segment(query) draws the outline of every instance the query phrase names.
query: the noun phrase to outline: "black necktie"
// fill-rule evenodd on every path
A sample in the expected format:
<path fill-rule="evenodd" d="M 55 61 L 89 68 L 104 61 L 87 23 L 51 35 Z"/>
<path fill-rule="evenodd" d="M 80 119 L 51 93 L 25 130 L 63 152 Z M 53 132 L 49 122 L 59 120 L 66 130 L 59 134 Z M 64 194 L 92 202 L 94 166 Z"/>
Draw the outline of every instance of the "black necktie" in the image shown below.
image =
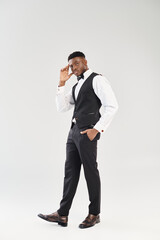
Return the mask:
<path fill-rule="evenodd" d="M 84 74 L 82 73 L 81 75 L 77 76 L 77 77 L 78 82 L 81 78 L 84 79 Z"/>

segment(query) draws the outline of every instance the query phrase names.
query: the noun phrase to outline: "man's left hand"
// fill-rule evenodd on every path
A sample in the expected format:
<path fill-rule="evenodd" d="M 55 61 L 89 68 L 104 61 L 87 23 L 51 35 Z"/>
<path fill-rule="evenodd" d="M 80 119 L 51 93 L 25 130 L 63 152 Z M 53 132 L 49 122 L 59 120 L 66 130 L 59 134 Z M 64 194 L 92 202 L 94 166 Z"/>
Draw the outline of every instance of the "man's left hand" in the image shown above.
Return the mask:
<path fill-rule="evenodd" d="M 91 142 L 94 138 L 95 138 L 99 131 L 93 128 L 94 129 L 87 129 L 84 131 L 80 132 L 81 134 L 85 134 L 86 133 Z"/>

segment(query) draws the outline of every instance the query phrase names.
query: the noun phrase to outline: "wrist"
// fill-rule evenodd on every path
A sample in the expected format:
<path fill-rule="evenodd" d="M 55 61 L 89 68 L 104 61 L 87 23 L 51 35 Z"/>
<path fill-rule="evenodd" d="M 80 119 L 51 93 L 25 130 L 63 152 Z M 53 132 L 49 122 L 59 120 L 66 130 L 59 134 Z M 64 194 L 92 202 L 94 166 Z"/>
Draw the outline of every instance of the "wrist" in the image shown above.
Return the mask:
<path fill-rule="evenodd" d="M 97 129 L 93 128 L 93 129 L 97 134 L 99 131 Z"/>
<path fill-rule="evenodd" d="M 58 86 L 61 87 L 61 86 L 65 86 L 65 82 L 63 81 L 64 82 L 60 81 Z"/>

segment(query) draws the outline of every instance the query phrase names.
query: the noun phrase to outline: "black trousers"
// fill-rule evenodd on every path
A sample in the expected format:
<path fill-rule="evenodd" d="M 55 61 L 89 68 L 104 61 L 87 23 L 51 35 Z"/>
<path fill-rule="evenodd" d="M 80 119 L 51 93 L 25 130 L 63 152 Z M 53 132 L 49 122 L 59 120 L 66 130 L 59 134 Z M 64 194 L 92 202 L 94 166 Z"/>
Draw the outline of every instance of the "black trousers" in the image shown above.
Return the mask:
<path fill-rule="evenodd" d="M 97 134 L 95 138 L 91 142 L 86 133 L 84 135 L 79 132 L 92 127 L 88 127 L 81 129 L 78 128 L 77 124 L 74 124 L 72 128 L 70 129 L 67 141 L 66 148 L 65 174 L 64 180 L 63 195 L 62 199 L 60 203 L 60 208 L 57 210 L 60 216 L 68 216 L 71 206 L 77 187 L 80 175 L 81 165 L 83 165 L 85 178 L 87 183 L 88 190 L 90 203 L 89 206 L 89 213 L 97 216 L 100 212 L 100 181 L 99 172 L 97 166 L 97 141 L 100 137 L 100 133 Z"/>

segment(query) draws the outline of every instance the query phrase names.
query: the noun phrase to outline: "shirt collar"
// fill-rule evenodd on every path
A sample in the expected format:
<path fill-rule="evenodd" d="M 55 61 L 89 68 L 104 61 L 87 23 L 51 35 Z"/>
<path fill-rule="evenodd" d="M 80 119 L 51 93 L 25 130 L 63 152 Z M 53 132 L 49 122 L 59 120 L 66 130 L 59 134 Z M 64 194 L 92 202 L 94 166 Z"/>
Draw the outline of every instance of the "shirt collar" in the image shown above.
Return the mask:
<path fill-rule="evenodd" d="M 84 75 L 84 80 L 86 80 L 90 75 L 93 71 L 89 68 L 88 70 L 83 73 Z"/>

